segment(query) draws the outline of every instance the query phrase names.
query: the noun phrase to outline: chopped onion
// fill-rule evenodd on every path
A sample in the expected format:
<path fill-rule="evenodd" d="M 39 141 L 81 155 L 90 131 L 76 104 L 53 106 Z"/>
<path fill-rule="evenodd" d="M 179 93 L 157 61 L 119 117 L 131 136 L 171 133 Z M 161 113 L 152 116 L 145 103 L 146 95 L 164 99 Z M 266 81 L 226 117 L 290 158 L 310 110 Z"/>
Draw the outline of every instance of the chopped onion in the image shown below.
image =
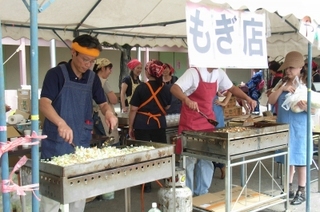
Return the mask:
<path fill-rule="evenodd" d="M 102 149 L 95 147 L 91 148 L 77 147 L 76 146 L 75 153 L 62 155 L 63 156 L 52 157 L 52 159 L 50 160 L 42 160 L 42 162 L 44 162 L 64 167 L 67 166 L 71 165 L 84 163 L 92 161 L 97 160 L 114 157 L 123 155 L 154 149 L 156 149 L 152 146 L 130 146 L 122 149 L 114 147 L 108 146 L 110 147 L 100 148 Z"/>

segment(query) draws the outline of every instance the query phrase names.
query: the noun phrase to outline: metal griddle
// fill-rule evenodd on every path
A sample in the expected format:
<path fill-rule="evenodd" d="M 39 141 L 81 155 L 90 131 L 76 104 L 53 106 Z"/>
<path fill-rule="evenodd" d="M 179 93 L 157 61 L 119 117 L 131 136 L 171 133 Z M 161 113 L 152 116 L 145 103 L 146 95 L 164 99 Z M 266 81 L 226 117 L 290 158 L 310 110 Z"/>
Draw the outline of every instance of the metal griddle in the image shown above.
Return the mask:
<path fill-rule="evenodd" d="M 257 211 L 264 207 L 285 203 L 285 208 L 288 209 L 289 201 L 288 193 L 283 192 L 282 187 L 277 184 L 273 170 L 266 170 L 264 164 L 267 159 L 273 159 L 282 154 L 285 158 L 283 166 L 284 191 L 288 191 L 289 174 L 289 167 L 287 164 L 287 158 L 289 158 L 289 148 L 288 144 L 289 138 L 289 124 L 257 122 L 252 126 L 245 127 L 241 126 L 218 128 L 216 130 L 208 132 L 192 131 L 183 131 L 181 137 L 183 144 L 183 153 L 184 165 L 186 161 L 186 156 L 218 162 L 225 164 L 225 206 L 224 211 L 228 212 L 233 211 Z M 258 174 L 257 178 L 259 185 L 258 187 L 261 188 L 261 175 L 264 174 L 269 178 L 268 182 L 270 186 L 274 191 L 268 200 L 258 201 L 253 205 L 243 203 L 243 207 L 236 209 L 232 207 L 236 204 L 231 200 L 234 198 L 240 198 L 241 194 L 236 197 L 231 195 L 232 191 L 231 186 L 234 185 L 233 176 L 235 175 L 239 176 L 241 186 L 243 187 L 245 193 L 249 186 L 251 177 L 254 172 Z M 240 173 L 233 172 L 233 168 L 240 165 Z M 257 165 L 252 169 L 248 169 L 248 164 Z M 239 128 L 245 128 L 245 130 L 238 132 L 233 130 Z M 281 150 L 281 153 L 276 153 L 275 150 Z M 259 193 L 263 191 L 258 190 Z"/>
<path fill-rule="evenodd" d="M 182 131 L 183 150 L 185 153 L 188 152 L 208 156 L 229 157 L 236 158 L 237 156 L 242 157 L 242 154 L 254 154 L 258 152 L 270 151 L 272 147 L 277 148 L 278 146 L 287 145 L 288 137 L 288 124 L 268 123 L 261 123 L 257 122 L 254 126 L 244 127 L 232 127 L 218 128 L 210 132 L 192 131 Z M 218 132 L 224 129 L 232 129 L 241 128 L 246 128 L 246 131 L 236 132 Z"/>
<path fill-rule="evenodd" d="M 134 140 L 127 140 L 128 146 L 132 145 L 139 146 L 154 146 L 155 149 L 109 158 L 63 167 L 43 162 L 39 162 L 40 176 L 40 193 L 45 196 L 64 204 L 68 204 L 75 201 L 91 197 L 105 193 L 118 190 L 153 181 L 174 176 L 175 164 L 174 145 L 151 142 L 147 142 Z M 22 169 L 25 174 L 31 174 L 31 159 L 26 164 Z"/>

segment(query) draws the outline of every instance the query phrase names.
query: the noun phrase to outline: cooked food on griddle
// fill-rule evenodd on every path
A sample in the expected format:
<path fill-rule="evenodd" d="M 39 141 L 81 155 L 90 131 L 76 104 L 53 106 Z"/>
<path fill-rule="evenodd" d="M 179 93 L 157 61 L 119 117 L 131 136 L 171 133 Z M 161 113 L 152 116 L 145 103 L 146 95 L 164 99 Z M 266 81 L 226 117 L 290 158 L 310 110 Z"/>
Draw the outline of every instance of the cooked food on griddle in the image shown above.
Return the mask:
<path fill-rule="evenodd" d="M 246 131 L 251 129 L 251 128 L 239 126 L 234 126 L 236 127 L 231 127 L 221 128 L 214 131 L 215 132 L 225 132 L 229 133 L 242 132 Z"/>
<path fill-rule="evenodd" d="M 100 149 L 96 147 L 90 148 L 76 147 L 75 149 L 75 153 L 62 155 L 63 156 L 52 157 L 52 159 L 48 161 L 49 160 L 42 160 L 42 162 L 44 162 L 64 167 L 67 166 L 75 164 L 79 164 L 89 162 L 95 160 L 103 159 L 113 157 L 144 151 L 154 149 L 156 149 L 152 146 L 129 146 L 125 148 L 118 148 L 109 146 L 109 147 L 102 148 Z"/>

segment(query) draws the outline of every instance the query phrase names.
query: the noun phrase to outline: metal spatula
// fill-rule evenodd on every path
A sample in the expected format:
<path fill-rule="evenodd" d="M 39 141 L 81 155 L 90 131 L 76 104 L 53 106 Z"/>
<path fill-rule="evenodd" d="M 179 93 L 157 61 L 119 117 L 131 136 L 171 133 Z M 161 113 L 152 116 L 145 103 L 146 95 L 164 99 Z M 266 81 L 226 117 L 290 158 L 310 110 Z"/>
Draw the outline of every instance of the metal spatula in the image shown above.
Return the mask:
<path fill-rule="evenodd" d="M 199 111 L 200 114 L 207 119 L 208 122 L 214 126 L 217 126 L 219 123 L 218 122 L 214 120 L 209 118 L 208 116 L 203 113 L 204 112 Z"/>
<path fill-rule="evenodd" d="M 254 124 L 254 120 L 251 116 L 250 114 L 249 117 L 244 120 L 243 125 L 244 126 L 253 126 Z"/>

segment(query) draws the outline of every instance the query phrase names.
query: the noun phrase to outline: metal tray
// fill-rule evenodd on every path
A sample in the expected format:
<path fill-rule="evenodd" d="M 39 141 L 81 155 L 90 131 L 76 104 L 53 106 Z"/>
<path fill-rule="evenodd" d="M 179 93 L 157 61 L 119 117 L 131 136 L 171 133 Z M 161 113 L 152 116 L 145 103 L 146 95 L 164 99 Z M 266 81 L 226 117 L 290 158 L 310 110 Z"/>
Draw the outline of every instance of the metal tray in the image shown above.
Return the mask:
<path fill-rule="evenodd" d="M 275 133 L 280 132 L 287 131 L 288 129 L 288 124 L 271 123 L 267 122 L 258 122 L 251 126 L 244 127 L 248 129 L 248 130 L 240 132 L 219 132 L 219 130 L 223 129 L 227 129 L 236 128 L 238 127 L 229 127 L 217 128 L 214 130 L 210 132 L 198 131 L 184 131 L 183 130 L 182 135 L 187 136 L 192 136 L 204 138 L 209 138 L 226 139 L 231 140 L 243 138 L 248 137 L 252 137 Z"/>
<path fill-rule="evenodd" d="M 45 196 L 64 204 L 91 197 L 105 193 L 122 189 L 138 185 L 156 180 L 174 176 L 175 168 L 175 164 L 174 145 L 133 140 L 128 140 L 128 145 L 137 145 L 154 146 L 156 149 L 129 154 L 122 156 L 110 158 L 79 164 L 63 167 L 42 162 L 40 162 L 40 193 Z M 31 160 L 28 160 L 25 166 L 22 167 L 22 172 L 29 177 L 31 174 Z"/>
<path fill-rule="evenodd" d="M 222 156 L 226 157 L 244 154 L 254 154 L 259 152 L 263 152 L 270 151 L 274 148 L 275 149 L 279 149 L 279 146 L 287 146 L 288 144 L 289 132 L 288 134 L 289 128 L 288 124 L 270 123 L 255 123 L 255 125 L 250 127 L 246 127 L 247 131 L 235 132 L 217 132 L 218 128 L 216 131 L 207 132 L 195 131 L 182 131 L 183 152 L 191 152 L 195 154 L 200 154 L 209 156 L 213 154 Z M 226 129 L 233 128 L 238 128 L 236 127 L 225 127 Z"/>
<path fill-rule="evenodd" d="M 134 140 L 128 140 L 127 143 L 128 146 L 132 145 L 135 146 L 154 146 L 155 149 L 144 151 L 134 153 L 115 157 L 108 158 L 92 161 L 86 163 L 76 164 L 64 167 L 43 162 L 39 162 L 39 167 L 40 171 L 45 173 L 50 174 L 61 177 L 71 177 L 78 176 L 100 171 L 137 163 L 150 160 L 157 159 L 170 156 L 174 154 L 174 145 L 169 144 L 165 144 L 153 142 L 149 142 Z M 26 165 L 31 167 L 31 160 L 28 160 Z"/>

